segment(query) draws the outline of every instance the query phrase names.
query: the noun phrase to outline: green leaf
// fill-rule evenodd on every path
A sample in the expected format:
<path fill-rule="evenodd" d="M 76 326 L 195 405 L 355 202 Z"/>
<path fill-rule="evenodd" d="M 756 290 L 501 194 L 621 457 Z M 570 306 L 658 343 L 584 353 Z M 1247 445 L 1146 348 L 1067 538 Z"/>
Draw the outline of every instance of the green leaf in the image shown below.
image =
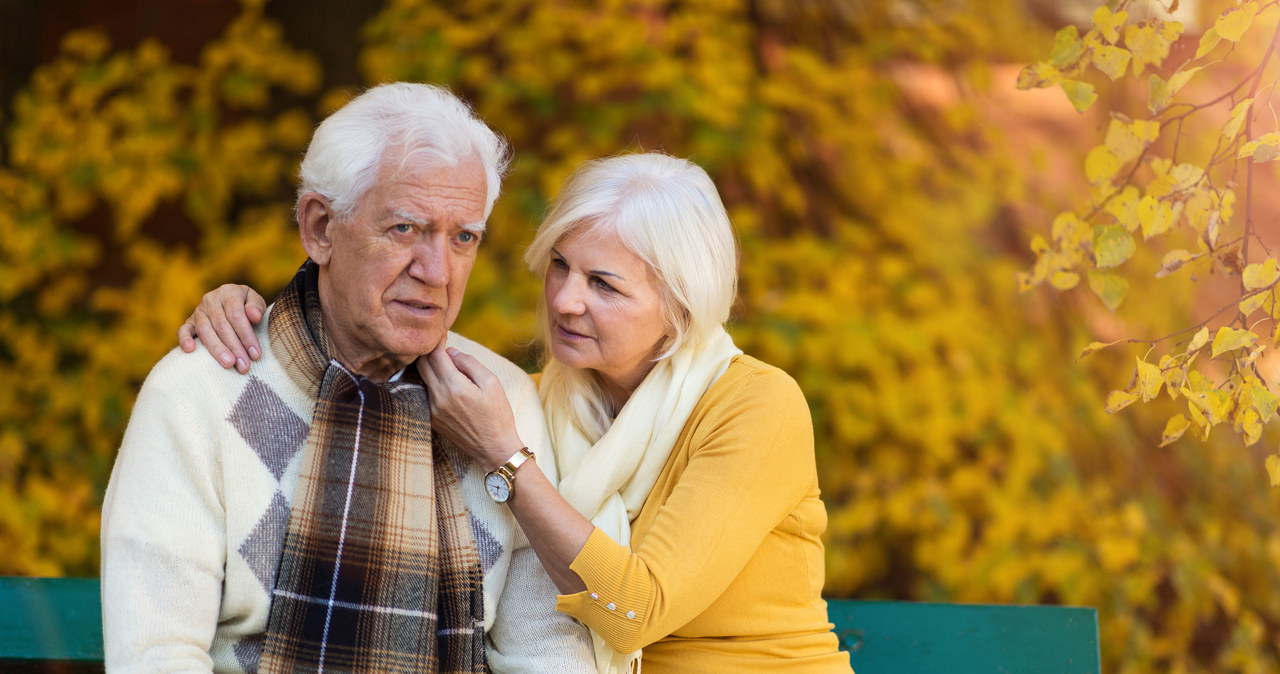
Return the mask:
<path fill-rule="evenodd" d="M 1071 66 L 1078 60 L 1084 52 L 1084 46 L 1079 37 L 1078 29 L 1073 25 L 1068 25 L 1058 31 L 1055 35 L 1055 43 L 1049 58 L 1049 63 L 1056 68 L 1061 69 Z"/>
<path fill-rule="evenodd" d="M 1164 79 L 1153 73 L 1149 77 L 1149 87 L 1148 108 L 1153 114 L 1157 114 L 1167 107 L 1170 103 L 1172 98 L 1172 90 Z"/>
<path fill-rule="evenodd" d="M 1121 264 L 1130 258 L 1136 250 L 1136 243 L 1128 231 L 1122 225 L 1100 225 L 1094 228 L 1094 246 L 1095 260 L 1097 267 L 1102 269 L 1113 268 Z"/>
<path fill-rule="evenodd" d="M 1155 275 L 1156 278 L 1163 278 L 1171 274 L 1179 269 L 1187 263 L 1199 257 L 1184 249 L 1176 249 L 1166 253 L 1163 259 L 1161 268 Z"/>
<path fill-rule="evenodd" d="M 1088 275 L 1090 289 L 1095 293 L 1107 308 L 1113 311 L 1122 303 L 1127 293 L 1129 285 L 1126 279 L 1117 275 L 1096 270 L 1089 270 Z"/>
<path fill-rule="evenodd" d="M 1162 435 L 1161 447 L 1166 446 L 1177 440 L 1183 435 L 1190 425 L 1186 417 L 1181 414 L 1176 414 L 1168 420 Z"/>
<path fill-rule="evenodd" d="M 1223 353 L 1244 348 L 1250 348 L 1256 343 L 1257 335 L 1250 330 L 1236 329 L 1225 326 L 1219 329 L 1213 340 L 1212 351 L 1212 356 L 1216 357 Z"/>
<path fill-rule="evenodd" d="M 1221 38 L 1234 42 L 1238 42 L 1244 33 L 1251 25 L 1259 9 L 1258 3 L 1250 1 L 1224 11 L 1216 20 L 1213 28 Z"/>
<path fill-rule="evenodd" d="M 1119 47 L 1103 45 L 1095 48 L 1092 54 L 1092 61 L 1096 67 L 1113 81 L 1123 76 L 1131 59 L 1131 55 L 1129 51 Z"/>
<path fill-rule="evenodd" d="M 1138 399 L 1137 395 L 1124 391 L 1117 390 L 1111 392 L 1106 399 L 1105 410 L 1108 414 L 1112 414 L 1130 405 Z"/>
<path fill-rule="evenodd" d="M 1097 96 L 1095 88 L 1092 84 L 1076 80 L 1062 79 L 1059 84 L 1077 111 L 1081 113 L 1085 112 L 1096 100 Z"/>
<path fill-rule="evenodd" d="M 1122 10 L 1114 13 L 1105 4 L 1098 7 L 1092 15 L 1093 22 L 1108 42 L 1114 44 L 1119 38 L 1119 27 L 1123 25 L 1127 18 L 1127 12 Z"/>
<path fill-rule="evenodd" d="M 1057 83 L 1061 78 L 1061 72 L 1046 62 L 1038 62 L 1025 67 L 1020 71 L 1015 88 L 1025 90 L 1033 88 L 1045 88 Z"/>
<path fill-rule="evenodd" d="M 1251 108 L 1253 98 L 1248 98 L 1241 101 L 1233 108 L 1228 121 L 1223 127 L 1222 132 L 1223 142 L 1229 142 L 1236 137 Z"/>
<path fill-rule="evenodd" d="M 1277 258 L 1269 258 L 1261 263 L 1255 263 L 1247 265 L 1242 275 L 1243 284 L 1246 290 L 1256 290 L 1273 285 L 1280 276 L 1280 272 L 1277 268 Z"/>
<path fill-rule="evenodd" d="M 1086 176 L 1090 183 L 1095 185 L 1110 181 L 1118 172 L 1123 165 L 1121 161 L 1109 147 L 1103 145 L 1093 147 L 1086 156 L 1085 163 Z"/>
<path fill-rule="evenodd" d="M 1156 365 L 1144 361 L 1138 358 L 1137 366 L 1138 392 L 1144 402 L 1148 401 L 1158 396 L 1164 381 L 1161 371 Z"/>
<path fill-rule="evenodd" d="M 1198 59 L 1201 58 L 1213 50 L 1221 40 L 1221 37 L 1216 29 L 1211 27 L 1203 33 L 1201 38 L 1194 58 Z"/>

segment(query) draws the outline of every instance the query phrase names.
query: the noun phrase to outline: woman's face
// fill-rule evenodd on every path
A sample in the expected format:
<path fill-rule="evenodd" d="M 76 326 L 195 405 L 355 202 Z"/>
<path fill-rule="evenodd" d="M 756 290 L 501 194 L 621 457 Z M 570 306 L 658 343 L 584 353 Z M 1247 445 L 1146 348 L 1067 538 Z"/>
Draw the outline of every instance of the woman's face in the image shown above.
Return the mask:
<path fill-rule="evenodd" d="M 550 331 L 550 344 L 554 357 L 564 365 L 598 371 L 610 385 L 629 395 L 652 368 L 659 344 L 667 332 L 663 318 L 659 284 L 646 263 L 626 248 L 614 233 L 584 229 L 568 233 L 553 246 L 544 289 Z"/>

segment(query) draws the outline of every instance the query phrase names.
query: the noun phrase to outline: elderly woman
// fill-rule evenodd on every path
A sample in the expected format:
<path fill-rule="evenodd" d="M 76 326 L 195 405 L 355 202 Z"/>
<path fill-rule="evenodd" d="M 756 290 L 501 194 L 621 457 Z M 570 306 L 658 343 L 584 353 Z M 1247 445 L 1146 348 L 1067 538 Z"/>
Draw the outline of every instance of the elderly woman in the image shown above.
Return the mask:
<path fill-rule="evenodd" d="M 848 656 L 838 651 L 821 596 L 824 576 L 822 534 L 827 517 L 819 495 L 809 408 L 791 376 L 738 350 L 724 329 L 736 292 L 736 246 L 727 214 L 709 176 L 691 162 L 651 152 L 587 162 L 568 179 L 524 258 L 546 284 L 540 307 L 549 357 L 538 386 L 562 476 L 558 493 L 525 450 L 497 379 L 473 358 L 441 347 L 416 364 L 432 395 L 433 424 L 487 471 L 491 496 L 510 507 L 561 594 L 557 607 L 591 627 L 601 671 L 628 671 L 639 656 L 645 672 L 849 672 Z M 260 300 L 236 286 L 212 292 L 180 334 L 185 349 L 196 331 L 215 356 L 231 355 L 223 340 L 243 354 L 235 326 L 248 326 L 244 306 L 260 316 Z"/>

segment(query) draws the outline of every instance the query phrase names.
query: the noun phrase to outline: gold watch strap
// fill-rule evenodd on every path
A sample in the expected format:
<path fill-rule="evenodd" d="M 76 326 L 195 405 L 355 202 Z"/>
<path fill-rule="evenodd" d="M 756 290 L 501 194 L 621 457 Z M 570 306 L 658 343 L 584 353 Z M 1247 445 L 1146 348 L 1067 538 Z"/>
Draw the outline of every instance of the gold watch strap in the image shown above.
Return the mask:
<path fill-rule="evenodd" d="M 506 462 L 495 471 L 503 474 L 510 480 L 514 481 L 516 472 L 521 465 L 526 461 L 530 459 L 534 459 L 535 455 L 526 447 L 522 447 Z"/>

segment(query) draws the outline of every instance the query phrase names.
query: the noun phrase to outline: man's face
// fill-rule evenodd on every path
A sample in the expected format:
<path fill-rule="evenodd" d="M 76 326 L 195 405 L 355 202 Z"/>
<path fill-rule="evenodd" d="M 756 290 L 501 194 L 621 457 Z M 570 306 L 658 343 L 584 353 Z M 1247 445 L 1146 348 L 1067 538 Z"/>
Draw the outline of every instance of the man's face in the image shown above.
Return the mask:
<path fill-rule="evenodd" d="M 299 204 L 305 248 L 320 267 L 319 285 L 325 328 L 335 356 L 346 366 L 371 379 L 384 380 L 442 342 L 458 313 L 484 228 L 486 179 L 479 161 L 471 157 L 454 166 L 398 166 L 396 161 L 385 161 L 374 185 L 361 199 L 352 215 L 340 222 L 329 216 L 323 226 L 309 228 L 324 233 L 317 237 L 308 234 L 310 204 Z"/>

